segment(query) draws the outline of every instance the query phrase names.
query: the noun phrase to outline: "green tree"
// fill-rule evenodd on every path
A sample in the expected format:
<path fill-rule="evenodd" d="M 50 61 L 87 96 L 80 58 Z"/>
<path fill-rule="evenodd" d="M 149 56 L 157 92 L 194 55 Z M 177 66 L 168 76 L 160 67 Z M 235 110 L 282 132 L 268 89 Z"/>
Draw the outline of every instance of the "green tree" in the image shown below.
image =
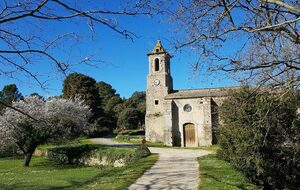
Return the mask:
<path fill-rule="evenodd" d="M 118 128 L 121 129 L 133 129 L 142 128 L 144 125 L 145 121 L 146 105 L 145 100 L 146 102 L 146 97 L 145 92 L 134 92 L 131 97 L 126 100 L 125 100 L 123 104 L 119 104 L 114 108 L 117 110 L 118 120 Z M 134 116 L 136 121 L 134 122 L 127 121 L 127 119 L 124 115 L 129 115 L 129 117 L 133 117 Z M 130 115 L 129 111 L 133 111 L 135 112 L 131 114 L 133 115 Z M 129 118 L 128 118 L 129 121 L 131 119 Z"/>
<path fill-rule="evenodd" d="M 63 83 L 63 93 L 62 97 L 67 99 L 72 98 L 72 99 L 79 96 L 80 98 L 84 99 L 86 104 L 91 108 L 92 114 L 91 118 L 90 119 L 91 122 L 95 122 L 97 118 L 99 118 L 103 113 L 103 112 L 100 106 L 100 102 L 101 102 L 96 85 L 96 81 L 92 78 L 83 74 L 77 73 L 72 73 L 67 76 Z"/>
<path fill-rule="evenodd" d="M 118 96 L 120 95 L 116 94 L 116 90 L 114 89 L 113 88 L 110 84 L 103 82 L 105 81 L 101 81 L 96 83 L 96 87 L 98 88 L 98 92 L 101 99 L 105 101 L 109 99 L 114 96 Z"/>
<path fill-rule="evenodd" d="M 103 110 L 107 113 L 115 114 L 113 113 L 115 112 L 114 107 L 118 104 L 119 104 L 123 102 L 119 94 L 116 94 L 116 90 L 109 84 L 102 81 L 96 83 L 96 86 L 98 90 L 99 95 L 101 99 L 101 106 Z"/>
<path fill-rule="evenodd" d="M 39 94 L 35 92 L 33 93 L 31 93 L 30 96 L 36 96 L 40 98 L 40 99 L 44 99 L 44 97 Z"/>
<path fill-rule="evenodd" d="M 123 130 L 130 129 L 137 129 L 139 125 L 139 121 L 141 113 L 137 109 L 133 108 L 127 108 L 122 111 L 121 112 L 118 119 L 118 128 Z"/>
<path fill-rule="evenodd" d="M 110 112 L 111 111 L 115 113 L 116 115 L 119 111 L 118 106 L 122 104 L 123 102 L 123 100 L 118 96 L 114 96 L 107 100 L 105 107 L 104 108 L 104 109 L 106 112 Z"/>
<path fill-rule="evenodd" d="M 125 106 L 127 107 L 140 108 L 139 111 L 143 112 L 145 111 L 143 107 L 144 107 L 146 99 L 146 95 L 145 92 L 141 91 L 143 92 L 134 92 L 130 98 L 125 102 Z"/>
<path fill-rule="evenodd" d="M 126 101 L 127 106 L 130 107 L 137 109 L 139 112 L 139 119 L 138 117 L 139 123 L 139 127 L 145 126 L 144 125 L 145 121 L 146 107 L 146 95 L 144 91 L 140 92 L 134 92 L 132 96 Z"/>
<path fill-rule="evenodd" d="M 299 145 L 300 135 L 300 117 L 297 111 L 300 105 L 300 97 L 298 92 L 292 92 L 281 94 L 278 91 L 272 92 L 265 90 L 256 90 L 246 87 L 237 92 L 233 92 L 229 98 L 225 100 L 221 108 L 221 115 L 224 125 L 223 127 L 219 128 L 218 141 L 221 147 L 220 156 L 230 162 L 236 167 L 242 171 L 253 181 L 263 186 L 267 189 L 295 189 L 299 187 L 300 155 Z"/>
<path fill-rule="evenodd" d="M 14 84 L 10 84 L 3 87 L 2 91 L 0 91 L 0 114 L 6 107 L 6 105 L 10 105 L 9 106 L 13 103 L 11 102 L 22 99 L 22 95 L 18 90 L 17 86 Z"/>
<path fill-rule="evenodd" d="M 123 103 L 123 101 L 120 97 L 119 94 L 116 94 L 116 90 L 109 84 L 102 81 L 96 83 L 97 90 L 101 100 L 101 107 L 104 112 L 104 114 L 102 118 L 100 123 L 108 130 L 108 129 L 111 131 L 117 127 L 117 115 L 118 109 L 116 109 L 117 105 Z"/>

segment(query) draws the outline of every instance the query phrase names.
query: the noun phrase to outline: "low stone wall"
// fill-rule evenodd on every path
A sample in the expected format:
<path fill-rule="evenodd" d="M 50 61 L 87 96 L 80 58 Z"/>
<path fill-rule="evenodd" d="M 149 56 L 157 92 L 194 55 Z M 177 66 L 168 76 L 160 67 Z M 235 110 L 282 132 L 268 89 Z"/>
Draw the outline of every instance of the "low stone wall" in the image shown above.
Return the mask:
<path fill-rule="evenodd" d="M 99 157 L 86 157 L 88 158 L 84 158 L 80 161 L 83 165 L 92 166 L 105 166 L 122 167 L 126 165 L 126 164 L 124 159 L 119 159 L 114 161 L 113 163 L 106 158 L 108 157 L 97 158 Z"/>
<path fill-rule="evenodd" d="M 145 146 L 141 146 L 128 148 L 106 147 L 100 147 L 96 145 L 78 145 L 74 146 L 64 146 L 60 147 L 50 148 L 46 150 L 41 150 L 37 149 L 34 154 L 36 156 L 43 156 L 56 161 L 62 164 L 73 164 L 77 165 L 98 166 L 105 166 L 122 167 L 131 162 L 151 154 L 150 150 Z"/>

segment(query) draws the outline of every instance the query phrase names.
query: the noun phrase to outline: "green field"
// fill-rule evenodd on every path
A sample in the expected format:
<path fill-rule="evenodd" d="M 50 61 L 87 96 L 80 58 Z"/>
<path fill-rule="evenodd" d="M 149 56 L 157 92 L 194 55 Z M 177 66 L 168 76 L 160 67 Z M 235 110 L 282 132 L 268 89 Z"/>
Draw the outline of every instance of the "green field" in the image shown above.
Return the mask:
<path fill-rule="evenodd" d="M 229 190 L 250 189 L 260 189 L 252 184 L 244 177 L 242 173 L 237 171 L 227 162 L 219 159 L 213 154 L 214 155 L 209 155 L 198 158 L 200 174 L 200 182 L 199 189 L 204 190 Z"/>
<path fill-rule="evenodd" d="M 122 190 L 125 189 L 144 173 L 144 171 L 152 166 L 156 161 L 159 155 L 153 155 L 143 158 L 124 167 L 117 168 L 105 166 L 101 167 L 87 167 L 83 166 L 61 165 L 42 157 L 33 157 L 30 167 L 26 168 L 22 166 L 22 158 L 4 158 L 0 159 L 0 189 L 6 190 L 11 189 L 36 189 L 42 190 L 55 189 L 94 189 L 109 190 L 118 189 Z"/>

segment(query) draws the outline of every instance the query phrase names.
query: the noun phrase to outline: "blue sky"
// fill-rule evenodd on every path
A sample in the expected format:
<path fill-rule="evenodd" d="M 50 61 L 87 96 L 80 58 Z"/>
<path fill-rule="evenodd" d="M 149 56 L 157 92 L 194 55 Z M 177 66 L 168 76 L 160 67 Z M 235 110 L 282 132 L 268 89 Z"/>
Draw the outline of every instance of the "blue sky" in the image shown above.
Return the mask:
<path fill-rule="evenodd" d="M 151 51 L 156 43 L 157 39 L 161 40 L 164 47 L 172 53 L 172 47 L 169 41 L 174 35 L 170 30 L 171 26 L 167 23 L 161 23 L 159 17 L 150 18 L 148 17 L 122 17 L 119 21 L 120 25 L 139 36 L 133 40 L 126 40 L 118 34 L 103 26 L 99 26 L 95 28 L 95 34 L 93 39 L 89 27 L 83 23 L 78 24 L 74 23 L 55 23 L 47 24 L 41 23 L 41 30 L 38 34 L 45 35 L 50 38 L 54 38 L 57 34 L 62 33 L 75 32 L 82 37 L 79 43 L 74 44 L 67 42 L 52 51 L 56 55 L 65 60 L 69 60 L 72 63 L 76 63 L 84 57 L 93 54 L 93 58 L 102 62 L 95 62 L 97 67 L 92 66 L 80 65 L 71 68 L 70 72 L 74 71 L 85 74 L 92 77 L 97 81 L 104 81 L 112 85 L 122 97 L 129 97 L 134 91 L 144 91 L 146 88 L 146 78 L 148 71 L 148 59 L 146 54 Z M 171 62 L 171 71 L 175 89 L 208 88 L 238 85 L 235 81 L 219 73 L 217 75 L 207 75 L 206 73 L 194 74 L 190 65 L 198 59 L 197 55 L 186 51 L 185 52 L 173 54 Z M 30 69 L 39 74 L 39 76 L 43 81 L 47 81 L 44 85 L 48 88 L 44 91 L 33 81 L 20 75 L 17 81 L 0 75 L 0 88 L 7 84 L 13 83 L 17 84 L 19 90 L 24 96 L 36 92 L 46 97 L 56 95 L 60 95 L 62 90 L 62 83 L 65 76 L 56 73 L 49 63 L 36 63 Z M 72 53 L 62 53 L 63 50 Z"/>

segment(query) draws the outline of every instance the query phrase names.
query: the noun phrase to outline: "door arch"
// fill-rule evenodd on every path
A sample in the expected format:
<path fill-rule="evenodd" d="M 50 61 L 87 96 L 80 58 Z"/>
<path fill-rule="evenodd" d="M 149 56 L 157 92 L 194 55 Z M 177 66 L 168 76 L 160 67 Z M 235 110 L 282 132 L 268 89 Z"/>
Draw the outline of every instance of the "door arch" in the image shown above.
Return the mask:
<path fill-rule="evenodd" d="M 184 141 L 184 146 L 187 147 L 191 146 L 195 146 L 196 142 L 195 127 L 196 126 L 192 123 L 187 123 L 183 125 Z"/>

